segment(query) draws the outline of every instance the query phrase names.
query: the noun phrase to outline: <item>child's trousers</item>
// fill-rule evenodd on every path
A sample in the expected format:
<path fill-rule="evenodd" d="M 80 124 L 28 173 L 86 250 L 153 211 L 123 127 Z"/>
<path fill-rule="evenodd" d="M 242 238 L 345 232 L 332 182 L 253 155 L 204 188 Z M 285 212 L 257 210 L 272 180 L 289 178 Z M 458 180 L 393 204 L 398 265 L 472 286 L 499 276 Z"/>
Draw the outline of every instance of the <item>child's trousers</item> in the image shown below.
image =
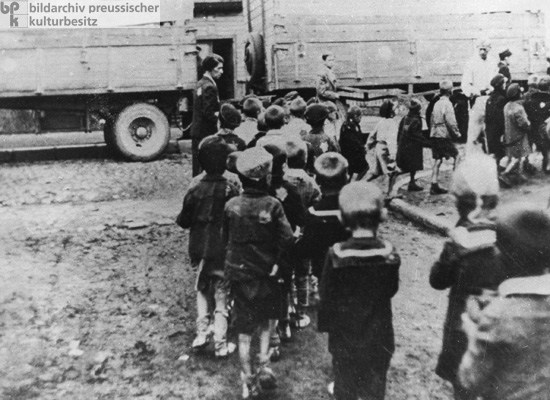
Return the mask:
<path fill-rule="evenodd" d="M 210 324 L 213 319 L 213 328 L 215 349 L 218 350 L 224 347 L 227 339 L 228 315 L 227 307 L 228 285 L 222 278 L 216 277 L 210 277 L 209 281 L 205 288 L 197 291 L 197 331 L 198 335 L 207 335 L 208 333 Z"/>

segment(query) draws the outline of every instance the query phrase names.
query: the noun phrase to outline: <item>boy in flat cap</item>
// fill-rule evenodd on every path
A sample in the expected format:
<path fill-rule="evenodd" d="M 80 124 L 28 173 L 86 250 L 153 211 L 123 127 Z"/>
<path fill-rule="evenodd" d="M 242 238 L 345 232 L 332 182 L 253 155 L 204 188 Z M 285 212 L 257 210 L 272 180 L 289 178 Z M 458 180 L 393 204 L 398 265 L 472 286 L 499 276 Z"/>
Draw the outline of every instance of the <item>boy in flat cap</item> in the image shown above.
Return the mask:
<path fill-rule="evenodd" d="M 199 162 L 206 173 L 200 181 L 189 189 L 184 198 L 182 209 L 177 219 L 178 225 L 185 229 L 190 229 L 189 240 L 189 255 L 193 269 L 197 270 L 196 290 L 197 294 L 197 335 L 192 344 L 194 349 L 202 349 L 207 345 L 210 325 L 212 322 L 214 333 L 215 353 L 216 357 L 225 357 L 233 351 L 235 347 L 228 346 L 226 338 L 228 312 L 227 305 L 228 284 L 224 277 L 224 268 L 225 248 L 221 230 L 225 204 L 231 198 L 239 195 L 239 189 L 222 176 L 226 168 L 226 160 L 230 151 L 229 147 L 220 137 L 210 136 L 202 140 L 199 146 Z"/>
<path fill-rule="evenodd" d="M 384 197 L 379 188 L 372 183 L 360 182 L 353 182 L 344 187 L 339 196 L 339 204 L 342 224 L 352 235 L 348 240 L 333 245 L 328 252 L 324 266 L 320 288 L 320 299 L 318 325 L 319 331 L 329 333 L 329 350 L 332 355 L 333 372 L 335 378 L 333 392 L 335 400 L 355 400 L 362 399 L 383 400 L 385 396 L 386 376 L 395 347 L 392 317 L 391 299 L 398 291 L 400 258 L 393 245 L 379 237 L 377 232 L 380 223 L 385 219 L 387 212 L 383 205 Z"/>
<path fill-rule="evenodd" d="M 244 189 L 243 194 L 230 200 L 226 205 L 223 222 L 226 247 L 225 276 L 229 281 L 234 298 L 233 327 L 239 335 L 239 355 L 241 364 L 242 398 L 247 399 L 255 396 L 263 389 L 274 388 L 276 384 L 273 372 L 269 367 L 269 346 L 270 334 L 280 313 L 281 295 L 277 276 L 281 258 L 293 240 L 293 233 L 280 202 L 267 193 L 271 176 L 273 157 L 264 148 L 256 147 L 242 152 L 237 160 L 236 167 L 240 174 Z M 251 348 L 252 336 L 256 331 L 259 336 L 258 366 L 254 370 L 251 356 Z"/>
<path fill-rule="evenodd" d="M 242 118 L 238 110 L 232 104 L 224 103 L 221 107 L 219 115 L 220 129 L 217 133 L 218 136 L 222 137 L 227 144 L 235 151 L 243 151 L 246 147 L 246 143 L 234 133 L 234 129 L 240 126 Z"/>
<path fill-rule="evenodd" d="M 458 127 L 453 106 L 449 98 L 452 93 L 453 83 L 448 80 L 444 80 L 439 83 L 441 98 L 435 105 L 431 116 L 430 131 L 430 136 L 432 144 L 432 154 L 434 161 L 431 183 L 430 194 L 436 195 L 448 193 L 438 185 L 439 172 L 443 159 L 453 158 L 454 167 L 459 153 L 452 140 L 461 137 Z"/>
<path fill-rule="evenodd" d="M 234 133 L 244 141 L 247 146 L 254 137 L 258 131 L 257 127 L 258 119 L 259 114 L 261 113 L 263 108 L 261 102 L 258 98 L 254 97 L 249 97 L 244 100 L 243 105 L 243 113 L 245 117 L 240 126 L 234 129 Z"/>
<path fill-rule="evenodd" d="M 547 242 L 550 235 L 550 217 L 546 211 L 521 203 L 501 211 L 497 221 L 496 232 L 497 244 L 501 251 L 502 264 L 506 266 L 508 278 L 500 284 L 496 296 L 473 297 L 469 300 L 467 310 L 463 317 L 463 326 L 468 338 L 468 349 L 462 360 L 459 371 L 460 383 L 475 395 L 488 400 L 537 399 L 548 399 L 550 395 L 550 347 L 547 340 L 550 335 L 550 249 Z"/>
<path fill-rule="evenodd" d="M 325 257 L 329 247 L 335 243 L 349 238 L 349 234 L 339 221 L 339 214 L 338 197 L 342 188 L 348 181 L 348 162 L 341 154 L 331 152 L 320 155 L 315 162 L 316 180 L 320 187 L 322 195 L 320 200 L 309 209 L 300 246 L 300 250 L 303 257 L 311 260 L 313 277 L 320 278 Z"/>
<path fill-rule="evenodd" d="M 436 370 L 438 375 L 452 384 L 454 389 L 454 398 L 458 400 L 473 399 L 477 397 L 461 386 L 457 375 L 460 361 L 467 348 L 467 338 L 462 329 L 461 315 L 465 310 L 468 296 L 482 294 L 484 290 L 495 290 L 505 277 L 505 271 L 499 262 L 493 213 L 498 201 L 498 188 L 497 167 L 494 159 L 487 155 L 478 153 L 468 157 L 458 168 L 453 177 L 453 187 L 459 218 L 455 228 L 449 234 L 450 238 L 445 244 L 439 259 L 432 267 L 430 274 L 430 284 L 434 289 L 443 290 L 450 288 L 448 309 L 444 326 L 443 343 Z"/>
<path fill-rule="evenodd" d="M 322 154 L 328 152 L 338 152 L 338 145 L 324 131 L 324 125 L 329 113 L 328 107 L 324 104 L 312 104 L 307 107 L 305 114 L 306 122 L 312 127 L 311 131 L 304 135 L 302 139 L 311 144 L 312 154 L 315 159 Z"/>
<path fill-rule="evenodd" d="M 202 139 L 217 132 L 218 128 L 218 116 L 220 109 L 220 103 L 216 81 L 220 78 L 223 73 L 223 67 L 224 61 L 222 57 L 218 55 L 206 56 L 202 62 L 202 68 L 204 74 L 197 84 L 193 99 L 193 119 L 190 133 L 192 140 L 193 166 L 193 176 L 200 174 L 200 166 L 198 160 L 198 146 Z"/>
<path fill-rule="evenodd" d="M 273 156 L 272 178 L 269 186 L 268 193 L 280 201 L 283 206 L 284 211 L 295 237 L 298 237 L 298 233 L 302 230 L 305 223 L 306 211 L 299 193 L 296 187 L 285 179 L 285 173 L 287 162 L 286 141 L 281 140 L 268 143 L 263 145 L 264 149 Z M 281 259 L 281 264 L 284 263 L 284 267 L 280 264 L 282 283 L 282 290 L 281 313 L 279 320 L 278 329 L 280 334 L 276 339 L 288 340 L 291 338 L 289 309 L 291 305 L 290 299 L 292 294 L 292 277 L 296 267 L 299 267 L 299 259 L 294 255 L 295 251 L 294 246 L 290 246 L 289 249 Z M 272 351 L 272 360 L 276 360 L 280 358 L 278 340 L 273 340 L 276 336 L 274 332 L 271 343 Z"/>

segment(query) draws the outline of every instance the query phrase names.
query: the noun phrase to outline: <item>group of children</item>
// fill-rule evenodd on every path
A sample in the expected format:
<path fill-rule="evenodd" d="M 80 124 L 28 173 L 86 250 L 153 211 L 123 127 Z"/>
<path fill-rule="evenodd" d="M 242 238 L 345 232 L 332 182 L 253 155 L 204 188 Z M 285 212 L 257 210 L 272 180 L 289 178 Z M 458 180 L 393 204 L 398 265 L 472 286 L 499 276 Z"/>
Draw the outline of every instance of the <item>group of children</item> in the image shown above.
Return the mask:
<path fill-rule="evenodd" d="M 329 334 L 329 350 L 332 355 L 334 382 L 329 388 L 336 399 L 384 399 L 386 376 L 395 347 L 392 320 L 391 299 L 398 291 L 400 258 L 394 246 L 378 236 L 378 226 L 385 220 L 384 195 L 377 186 L 364 180 L 350 183 L 349 160 L 329 147 L 335 140 L 323 133 L 321 125 L 327 115 L 326 106 L 313 104 L 304 111 L 312 129 L 302 135 L 285 132 L 285 109 L 273 105 L 260 117 L 258 99 L 245 100 L 244 109 L 248 119 L 257 118 L 257 127 L 265 124 L 265 131 L 237 135 L 248 147 L 242 150 L 226 137 L 234 133 L 226 122 L 224 134 L 208 136 L 199 144 L 199 162 L 205 172 L 192 180 L 177 221 L 182 228 L 189 228 L 189 254 L 192 266 L 197 272 L 195 288 L 197 292 L 197 334 L 193 342 L 193 349 L 204 349 L 212 332 L 216 357 L 224 358 L 236 350 L 227 333 L 236 334 L 240 362 L 243 399 L 256 398 L 262 391 L 276 388 L 276 379 L 269 363 L 280 356 L 279 343 L 291 337 L 291 326 L 302 328 L 309 325 L 308 307 L 310 274 L 319 281 L 318 330 Z M 502 282 L 517 275 L 507 266 L 498 243 L 498 225 L 493 214 L 498 202 L 496 163 L 489 156 L 475 155 L 460 165 L 455 174 L 453 188 L 460 218 L 430 276 L 430 285 L 439 290 L 450 288 L 449 309 L 444 328 L 443 348 L 436 372 L 454 385 L 456 399 L 475 399 L 477 395 L 460 377 L 459 366 L 467 348 L 467 336 L 462 330 L 460 315 L 466 310 L 466 297 L 497 289 Z M 382 173 L 391 173 L 386 157 L 388 140 L 381 129 L 374 142 Z M 409 114 L 402 122 L 400 129 L 417 129 L 420 104 L 412 100 Z M 227 121 L 236 121 L 236 114 L 230 109 L 219 113 Z M 290 110 L 304 107 L 298 98 L 290 102 Z M 256 357 L 252 356 L 254 335 L 260 341 Z M 410 143 L 422 147 L 422 139 L 411 136 Z M 314 135 L 314 140 L 306 141 L 307 135 Z"/>

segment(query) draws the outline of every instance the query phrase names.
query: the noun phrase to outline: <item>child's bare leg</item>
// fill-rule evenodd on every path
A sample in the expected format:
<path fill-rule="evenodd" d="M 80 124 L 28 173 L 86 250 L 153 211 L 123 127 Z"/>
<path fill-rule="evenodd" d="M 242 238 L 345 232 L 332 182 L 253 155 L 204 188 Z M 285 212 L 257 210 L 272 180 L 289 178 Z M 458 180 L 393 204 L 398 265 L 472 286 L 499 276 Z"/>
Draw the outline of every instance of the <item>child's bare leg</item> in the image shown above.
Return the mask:
<path fill-rule="evenodd" d="M 272 371 L 269 367 L 270 356 L 269 351 L 269 345 L 271 333 L 276 326 L 277 320 L 270 320 L 260 324 L 259 343 L 260 350 L 258 357 L 259 364 L 257 374 L 258 381 L 262 389 L 272 389 L 276 387 L 276 379 Z"/>
<path fill-rule="evenodd" d="M 434 163 L 432 171 L 431 183 L 434 184 L 438 184 L 438 179 L 440 167 L 442 163 L 442 159 L 438 159 L 433 161 L 435 162 Z"/>
<path fill-rule="evenodd" d="M 253 373 L 252 368 L 250 350 L 251 352 L 251 342 L 252 338 L 251 335 L 244 334 L 240 333 L 239 336 L 239 357 L 243 374 L 247 376 L 252 376 Z"/>

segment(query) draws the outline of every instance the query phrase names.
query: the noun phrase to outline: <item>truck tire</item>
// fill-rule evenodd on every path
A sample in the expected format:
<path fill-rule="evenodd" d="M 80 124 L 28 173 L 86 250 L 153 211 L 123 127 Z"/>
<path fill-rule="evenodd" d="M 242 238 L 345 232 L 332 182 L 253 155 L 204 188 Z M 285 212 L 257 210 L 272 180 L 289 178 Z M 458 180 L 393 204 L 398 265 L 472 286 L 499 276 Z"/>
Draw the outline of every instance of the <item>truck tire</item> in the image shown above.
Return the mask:
<path fill-rule="evenodd" d="M 114 142 L 113 143 L 116 150 L 120 155 L 127 159 L 134 161 L 149 161 L 154 159 L 164 152 L 168 144 L 170 136 L 170 125 L 164 113 L 158 108 L 150 104 L 142 103 L 138 103 L 126 107 L 116 118 L 113 129 Z"/>
<path fill-rule="evenodd" d="M 257 84 L 261 83 L 265 76 L 265 56 L 263 36 L 259 33 L 250 33 L 245 44 L 245 62 L 246 68 L 250 76 L 250 83 Z"/>

